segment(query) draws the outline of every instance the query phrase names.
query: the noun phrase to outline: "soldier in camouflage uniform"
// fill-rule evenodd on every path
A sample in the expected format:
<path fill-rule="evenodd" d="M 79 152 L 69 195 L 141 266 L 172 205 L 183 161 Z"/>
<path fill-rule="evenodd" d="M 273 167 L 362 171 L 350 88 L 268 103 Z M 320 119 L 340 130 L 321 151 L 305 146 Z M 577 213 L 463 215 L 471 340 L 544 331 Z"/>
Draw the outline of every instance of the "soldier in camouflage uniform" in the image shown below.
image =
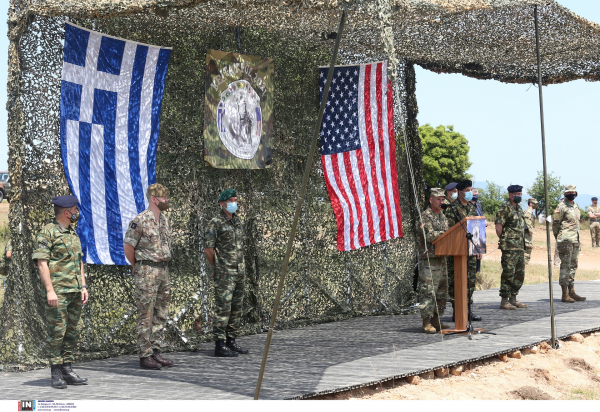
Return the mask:
<path fill-rule="evenodd" d="M 235 341 L 238 335 L 243 313 L 243 304 L 245 271 L 243 258 L 244 248 L 244 234 L 242 222 L 237 214 L 237 192 L 233 189 L 226 189 L 220 195 L 218 200 L 221 207 L 220 211 L 209 223 L 206 229 L 204 238 L 205 252 L 208 261 L 214 268 L 215 300 L 215 316 L 213 330 L 215 337 L 215 357 L 232 357 L 249 352 L 241 348 Z"/>
<path fill-rule="evenodd" d="M 79 336 L 78 324 L 81 317 L 82 306 L 89 299 L 85 280 L 80 239 L 71 224 L 76 221 L 78 215 L 77 198 L 73 196 L 60 196 L 53 199 L 55 220 L 41 229 L 36 238 L 37 246 L 31 258 L 36 260 L 42 283 L 47 292 L 46 313 L 46 324 L 48 328 L 48 335 L 45 348 L 51 367 L 51 379 L 53 387 L 63 389 L 69 385 L 80 385 L 87 384 L 87 379 L 79 377 L 73 370 L 71 366 L 75 359 L 74 353 Z"/>
<path fill-rule="evenodd" d="M 528 201 L 528 207 L 525 211 L 523 215 L 525 223 L 525 260 L 524 262 L 526 266 L 529 262 L 530 258 L 533 247 L 532 236 L 533 238 L 534 222 L 535 218 L 533 213 L 534 209 L 537 209 L 538 202 L 536 199 L 530 198 Z"/>
<path fill-rule="evenodd" d="M 574 288 L 574 280 L 575 274 L 578 264 L 578 256 L 580 249 L 580 211 L 578 205 L 573 201 L 577 195 L 576 185 L 567 185 L 564 191 L 565 199 L 556 208 L 553 215 L 552 229 L 557 241 L 557 247 L 561 260 L 559 282 L 562 289 L 562 301 L 569 303 L 576 301 L 584 301 L 587 299 L 576 294 Z"/>
<path fill-rule="evenodd" d="M 590 232 L 592 243 L 592 247 L 600 247 L 600 208 L 598 205 L 598 197 L 592 197 L 592 206 L 587 207 L 587 212 L 590 219 Z"/>
<path fill-rule="evenodd" d="M 448 227 L 452 227 L 466 217 L 471 216 L 478 216 L 477 210 L 471 202 L 472 198 L 472 182 L 469 180 L 463 180 L 457 184 L 456 188 L 458 191 L 458 200 L 453 203 L 446 209 L 444 213 L 448 221 Z M 469 256 L 467 259 L 467 280 L 469 307 L 473 302 L 472 297 L 475 287 L 477 264 L 477 260 L 482 258 L 480 254 L 476 256 Z M 450 300 L 454 311 L 454 257 L 448 257 L 448 291 Z M 470 312 L 471 321 L 482 321 L 481 317 Z M 453 313 L 452 321 L 455 318 Z"/>
<path fill-rule="evenodd" d="M 156 183 L 148 187 L 146 195 L 150 206 L 132 220 L 124 238 L 124 252 L 132 267 L 136 289 L 136 299 L 138 311 L 137 324 L 137 342 L 141 368 L 155 370 L 174 365 L 172 361 L 163 358 L 160 354 L 161 343 L 166 324 L 168 318 L 171 289 L 168 264 L 172 258 L 171 249 L 171 227 L 168 219 L 164 212 L 169 208 L 169 190 L 163 185 Z"/>
<path fill-rule="evenodd" d="M 506 202 L 498 209 L 495 220 L 496 230 L 499 240 L 499 248 L 502 252 L 501 264 L 502 266 L 500 293 L 501 298 L 500 309 L 514 310 L 518 308 L 527 308 L 527 305 L 517 301 L 516 296 L 523 284 L 525 272 L 524 252 L 525 246 L 525 224 L 524 215 L 522 209 L 519 205 L 522 199 L 522 186 L 516 185 L 510 185 L 507 190 L 509 194 L 509 201 Z"/>
<path fill-rule="evenodd" d="M 422 331 L 426 333 L 433 333 L 450 327 L 439 321 L 445 310 L 448 293 L 448 285 L 446 257 L 436 257 L 432 242 L 448 229 L 447 220 L 441 210 L 445 195 L 441 188 L 432 188 L 429 201 L 431 206 L 422 213 L 422 231 L 419 232 L 420 240 L 419 285 L 420 310 L 423 321 Z"/>

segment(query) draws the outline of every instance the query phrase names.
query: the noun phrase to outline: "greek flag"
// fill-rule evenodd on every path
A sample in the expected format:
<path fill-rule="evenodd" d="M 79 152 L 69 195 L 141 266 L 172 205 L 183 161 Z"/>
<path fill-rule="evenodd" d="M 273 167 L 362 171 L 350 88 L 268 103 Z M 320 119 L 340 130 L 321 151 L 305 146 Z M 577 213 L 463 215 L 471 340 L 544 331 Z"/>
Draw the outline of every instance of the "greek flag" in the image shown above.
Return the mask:
<path fill-rule="evenodd" d="M 65 174 L 72 192 L 79 200 L 80 215 L 77 228 L 84 252 L 84 262 L 93 264 L 128 265 L 123 249 L 123 238 L 131 219 L 147 208 L 146 188 L 156 182 L 156 154 L 159 131 L 162 99 L 171 49 L 147 45 L 107 36 L 66 22 L 60 104 L 60 145 Z"/>

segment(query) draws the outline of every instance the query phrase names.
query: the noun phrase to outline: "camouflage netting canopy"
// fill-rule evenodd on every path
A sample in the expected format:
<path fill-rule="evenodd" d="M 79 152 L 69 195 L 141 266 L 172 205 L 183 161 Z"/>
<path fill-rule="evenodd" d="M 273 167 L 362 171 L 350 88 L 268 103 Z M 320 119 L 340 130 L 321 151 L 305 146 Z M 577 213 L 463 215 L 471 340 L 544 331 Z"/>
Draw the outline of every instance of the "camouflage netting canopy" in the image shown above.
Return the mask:
<path fill-rule="evenodd" d="M 244 333 L 260 333 L 268 325 L 283 257 L 318 110 L 317 66 L 329 65 L 342 7 L 349 10 L 338 63 L 353 64 L 388 59 L 395 77 L 395 120 L 398 172 L 404 237 L 344 254 L 336 250 L 336 226 L 318 158 L 312 159 L 312 170 L 276 327 L 285 328 L 367 315 L 400 313 L 415 302 L 412 286 L 416 255 L 417 203 L 423 200 L 421 146 L 418 131 L 414 63 L 439 72 L 453 72 L 510 82 L 535 82 L 536 69 L 533 6 L 539 5 L 545 84 L 581 78 L 598 80 L 599 43 L 598 26 L 574 15 L 553 1 L 529 0 L 378 0 L 366 1 L 304 0 L 275 1 L 123 0 L 11 0 L 9 15 L 9 49 L 8 114 L 9 168 L 13 188 L 9 220 L 14 249 L 0 319 L 0 368 L 18 370 L 47 365 L 43 349 L 46 332 L 44 321 L 45 297 L 32 256 L 34 234 L 52 219 L 51 197 L 69 193 L 61 161 L 59 142 L 59 102 L 65 20 L 103 33 L 140 42 L 173 48 L 165 86 L 157 161 L 158 181 L 170 188 L 174 207 L 168 213 L 173 225 L 172 302 L 165 343 L 168 350 L 191 350 L 212 338 L 212 282 L 203 253 L 202 235 L 208 221 L 217 211 L 217 194 L 226 187 L 237 188 L 247 237 L 245 254 L 246 282 Z M 265 170 L 219 170 L 205 167 L 203 157 L 205 58 L 207 48 L 273 58 L 275 62 L 275 96 L 273 166 Z M 90 359 L 136 352 L 134 284 L 129 266 L 86 266 L 91 299 L 84 309 L 78 359 Z M 411 160 L 416 187 L 408 169 Z"/>

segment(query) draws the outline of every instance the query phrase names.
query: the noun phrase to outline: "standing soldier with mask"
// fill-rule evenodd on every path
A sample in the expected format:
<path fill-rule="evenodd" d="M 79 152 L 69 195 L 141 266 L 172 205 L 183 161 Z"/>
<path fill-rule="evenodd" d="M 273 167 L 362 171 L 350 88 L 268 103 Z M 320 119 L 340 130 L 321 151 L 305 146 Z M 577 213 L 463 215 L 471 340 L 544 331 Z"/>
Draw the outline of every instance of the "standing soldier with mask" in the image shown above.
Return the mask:
<path fill-rule="evenodd" d="M 499 240 L 499 248 L 502 252 L 501 264 L 502 266 L 500 293 L 501 298 L 500 309 L 504 309 L 513 310 L 519 308 L 527 308 L 527 305 L 517 301 L 516 296 L 523 284 L 525 272 L 524 254 L 525 242 L 525 223 L 522 210 L 519 204 L 522 199 L 522 186 L 516 185 L 512 185 L 507 188 L 509 195 L 509 200 L 498 209 L 495 220 L 496 230 Z"/>
<path fill-rule="evenodd" d="M 87 379 L 79 377 L 73 370 L 71 366 L 75 359 L 74 352 L 79 336 L 78 324 L 81 317 L 82 305 L 88 301 L 87 286 L 85 282 L 82 247 L 78 236 L 71 224 L 78 219 L 77 197 L 72 196 L 60 196 L 53 199 L 55 218 L 53 222 L 43 227 L 37 235 L 37 247 L 31 258 L 36 260 L 42 283 L 47 293 L 46 314 L 46 324 L 48 328 L 48 335 L 46 343 L 46 351 L 50 362 L 52 386 L 63 390 L 68 385 L 87 385 Z"/>
<path fill-rule="evenodd" d="M 453 182 L 446 185 L 445 189 L 446 193 L 446 197 L 444 201 L 444 204 L 449 205 L 455 202 L 458 197 L 457 183 Z"/>
<path fill-rule="evenodd" d="M 150 206 L 131 221 L 124 239 L 124 250 L 127 260 L 131 263 L 136 289 L 136 299 L 138 311 L 137 324 L 137 342 L 141 368 L 155 370 L 174 365 L 172 361 L 163 358 L 160 354 L 161 343 L 168 316 L 171 293 L 171 289 L 168 264 L 172 258 L 171 249 L 171 227 L 168 219 L 164 212 L 169 208 L 169 190 L 163 185 L 156 183 L 148 187 L 146 196 Z"/>
<path fill-rule="evenodd" d="M 600 208 L 598 205 L 598 197 L 592 197 L 592 206 L 587 207 L 587 212 L 590 219 L 590 236 L 591 234 L 592 247 L 600 247 Z"/>
<path fill-rule="evenodd" d="M 448 285 L 446 257 L 435 257 L 433 241 L 445 232 L 448 228 L 447 219 L 441 211 L 441 206 L 444 201 L 444 191 L 440 188 L 432 188 L 429 200 L 431 206 L 422 213 L 422 231 L 419 232 L 420 242 L 419 282 L 420 310 L 423 321 L 422 332 L 432 334 L 443 329 L 449 329 L 448 325 L 441 323 L 440 318 L 445 310 L 448 294 Z M 425 237 L 423 240 L 423 232 Z"/>
<path fill-rule="evenodd" d="M 215 298 L 216 309 L 213 329 L 215 337 L 215 357 L 234 357 L 240 354 L 248 354 L 248 350 L 242 349 L 235 341 L 238 335 L 243 313 L 243 306 L 245 271 L 244 264 L 244 234 L 242 222 L 237 214 L 237 194 L 235 189 L 226 189 L 220 195 L 218 200 L 221 207 L 220 212 L 210 221 L 206 230 L 204 239 L 205 247 L 204 251 L 208 261 L 214 268 Z"/>
<path fill-rule="evenodd" d="M 523 215 L 525 223 L 525 247 L 524 262 L 526 266 L 529 262 L 533 247 L 532 237 L 533 237 L 534 224 L 534 220 L 533 211 L 537 208 L 538 202 L 536 199 L 530 198 L 528 201 L 528 207 L 525 211 Z"/>
<path fill-rule="evenodd" d="M 557 247 L 560 257 L 560 270 L 559 283 L 562 289 L 562 302 L 572 303 L 575 301 L 585 301 L 587 298 L 577 295 L 574 289 L 574 280 L 575 274 L 578 264 L 578 256 L 580 249 L 580 211 L 578 206 L 574 201 L 577 195 L 576 185 L 566 185 L 564 192 L 565 197 L 564 202 L 559 203 L 553 215 L 552 229 L 557 241 Z"/>

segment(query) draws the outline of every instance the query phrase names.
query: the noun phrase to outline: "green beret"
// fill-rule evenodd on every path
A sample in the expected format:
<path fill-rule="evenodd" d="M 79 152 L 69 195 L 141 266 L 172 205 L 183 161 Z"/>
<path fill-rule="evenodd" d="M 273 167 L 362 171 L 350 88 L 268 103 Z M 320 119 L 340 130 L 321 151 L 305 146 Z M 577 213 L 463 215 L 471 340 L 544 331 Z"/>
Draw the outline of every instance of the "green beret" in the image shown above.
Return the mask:
<path fill-rule="evenodd" d="M 147 197 L 149 198 L 150 196 L 159 197 L 168 197 L 169 195 L 169 189 L 162 185 L 157 183 L 153 183 L 155 184 L 150 185 L 147 190 Z"/>
<path fill-rule="evenodd" d="M 237 196 L 237 193 L 235 189 L 226 189 L 221 192 L 221 193 L 218 200 L 219 202 L 228 200 L 229 199 L 232 197 Z"/>

